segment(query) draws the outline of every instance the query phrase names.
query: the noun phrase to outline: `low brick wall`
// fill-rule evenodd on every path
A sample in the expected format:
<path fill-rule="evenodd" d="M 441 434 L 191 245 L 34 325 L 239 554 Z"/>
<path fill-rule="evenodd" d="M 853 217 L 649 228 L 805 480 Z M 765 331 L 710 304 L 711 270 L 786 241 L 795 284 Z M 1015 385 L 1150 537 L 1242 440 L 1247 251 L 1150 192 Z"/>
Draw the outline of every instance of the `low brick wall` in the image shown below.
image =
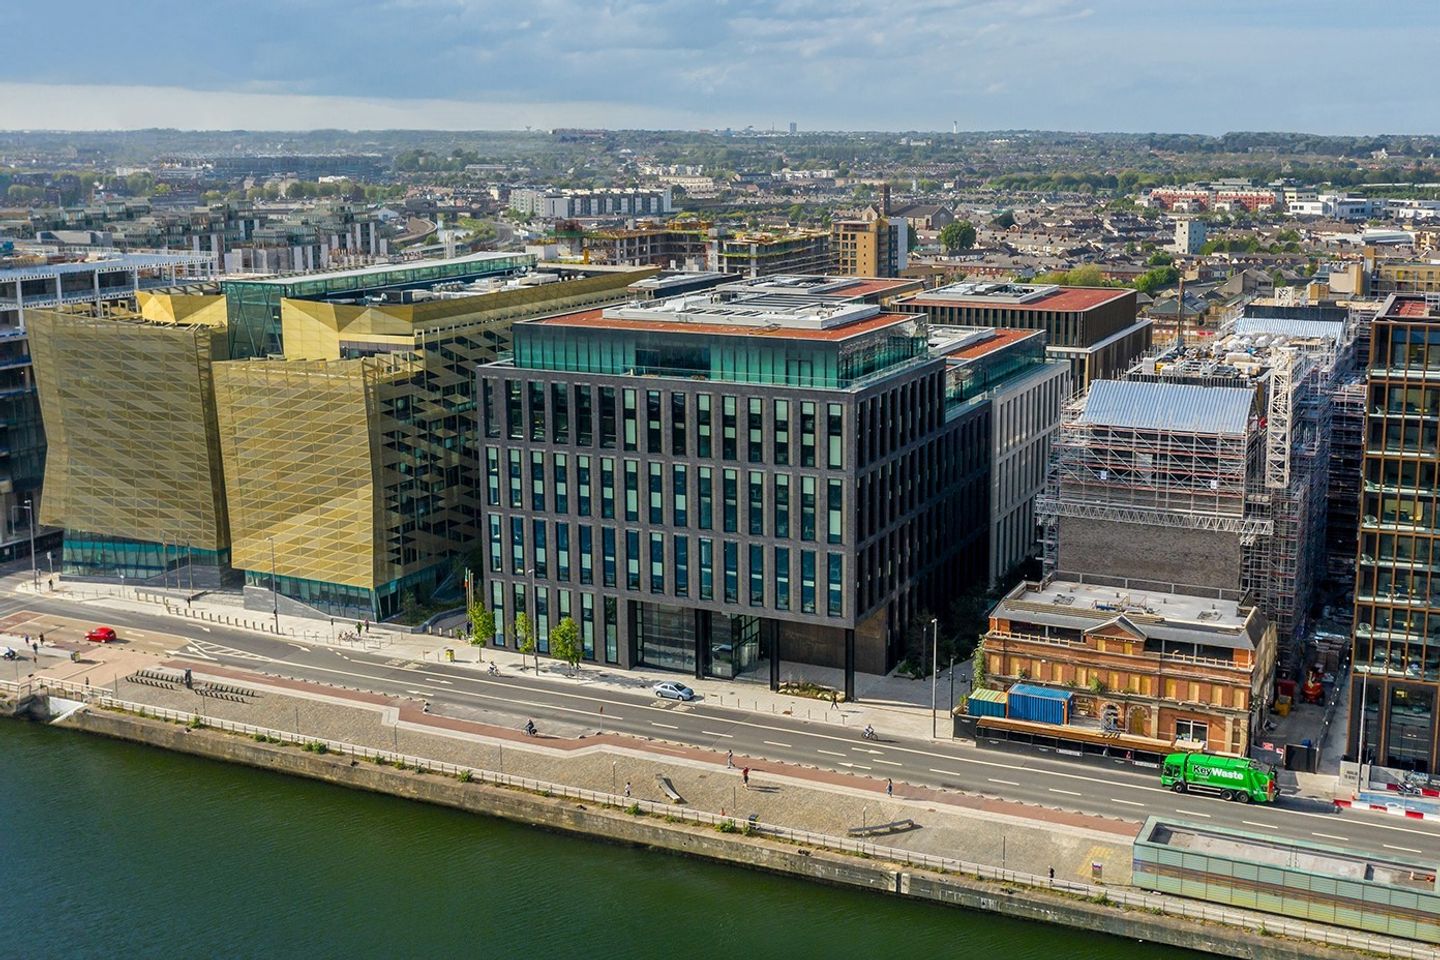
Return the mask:
<path fill-rule="evenodd" d="M 1256 935 L 1236 928 L 1130 911 L 1023 887 L 1012 887 L 803 847 L 645 816 L 633 816 L 620 810 L 407 770 L 251 740 L 244 737 L 103 710 L 81 710 L 60 725 L 123 740 L 440 805 L 603 840 L 653 848 L 838 885 L 1001 914 L 1248 960 L 1322 960 L 1358 957 L 1360 953 L 1309 943 L 1299 943 Z"/>

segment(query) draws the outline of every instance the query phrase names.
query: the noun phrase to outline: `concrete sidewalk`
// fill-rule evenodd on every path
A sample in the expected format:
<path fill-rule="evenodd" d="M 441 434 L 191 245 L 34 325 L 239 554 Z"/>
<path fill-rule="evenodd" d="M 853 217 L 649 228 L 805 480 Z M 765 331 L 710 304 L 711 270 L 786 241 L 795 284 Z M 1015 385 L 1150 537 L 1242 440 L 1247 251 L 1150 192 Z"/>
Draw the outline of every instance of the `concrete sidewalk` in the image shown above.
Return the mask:
<path fill-rule="evenodd" d="M 535 674 L 535 659 L 506 648 L 479 648 L 444 637 L 411 633 L 373 622 L 355 641 L 340 640 L 341 635 L 355 631 L 356 623 L 336 620 L 333 631 L 329 622 L 283 614 L 276 617 L 266 612 L 245 609 L 239 594 L 209 593 L 189 598 L 182 592 L 98 583 L 77 583 L 55 580 L 53 591 L 42 576 L 40 594 L 47 599 L 68 600 L 92 609 L 98 621 L 106 610 L 173 616 L 175 633 L 202 641 L 205 637 L 184 627 L 216 625 L 307 645 L 379 653 L 421 662 L 446 662 L 446 649 L 454 650 L 455 664 L 484 671 L 491 660 L 504 672 Z M 682 681 L 708 702 L 757 713 L 781 715 L 854 728 L 870 724 L 883 735 L 925 738 L 932 737 L 931 683 L 903 677 L 856 674 L 857 702 L 832 706 L 830 701 L 771 692 L 767 672 L 733 679 L 697 679 L 684 674 L 650 669 L 623 670 L 586 661 L 573 677 L 568 665 L 541 655 L 539 677 L 615 692 L 643 693 L 660 680 Z M 781 681 L 805 681 L 832 689 L 843 689 L 842 670 L 786 662 L 781 665 Z M 935 686 L 937 708 L 932 729 L 940 739 L 950 739 L 951 728 L 947 705 L 952 685 L 949 671 L 943 668 Z M 35 594 L 27 572 L 4 577 L 0 582 L 21 596 Z M 953 688 L 958 698 L 969 689 L 968 664 L 956 664 Z"/>

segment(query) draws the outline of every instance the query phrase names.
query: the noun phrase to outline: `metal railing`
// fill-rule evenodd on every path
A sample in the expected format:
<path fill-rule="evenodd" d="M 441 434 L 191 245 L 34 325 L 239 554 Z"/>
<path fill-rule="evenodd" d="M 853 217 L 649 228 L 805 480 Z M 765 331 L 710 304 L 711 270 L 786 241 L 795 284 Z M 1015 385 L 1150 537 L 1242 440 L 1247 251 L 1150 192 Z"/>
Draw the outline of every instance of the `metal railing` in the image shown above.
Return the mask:
<path fill-rule="evenodd" d="M 325 752 L 416 771 L 459 778 L 468 774 L 469 782 L 483 783 L 612 807 L 683 822 L 749 833 L 886 862 L 998 883 L 1020 885 L 1148 912 L 1261 931 L 1266 934 L 1357 949 L 1400 960 L 1440 960 L 1440 949 L 1369 934 L 1140 891 L 1067 880 L 1055 880 L 1039 875 L 751 820 L 741 817 L 679 807 L 663 802 L 632 798 L 355 744 L 124 700 L 106 693 L 104 689 L 65 681 L 37 680 L 19 684 L 0 681 L 0 686 L 16 690 L 52 690 L 76 695 L 91 705 L 168 721 L 195 725 L 261 739 L 316 748 L 323 746 Z"/>

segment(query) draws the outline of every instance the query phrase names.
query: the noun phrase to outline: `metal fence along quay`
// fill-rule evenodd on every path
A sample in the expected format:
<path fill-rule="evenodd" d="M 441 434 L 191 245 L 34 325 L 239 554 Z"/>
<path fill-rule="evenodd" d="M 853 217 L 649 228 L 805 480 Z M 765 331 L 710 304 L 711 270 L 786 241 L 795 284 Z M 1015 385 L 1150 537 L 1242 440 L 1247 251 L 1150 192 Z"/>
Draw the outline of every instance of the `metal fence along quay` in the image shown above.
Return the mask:
<path fill-rule="evenodd" d="M 0 680 L 0 688 L 16 696 L 51 693 L 75 698 L 87 705 L 177 723 L 197 723 L 205 728 L 301 746 L 324 747 L 325 752 L 456 778 L 469 774 L 469 781 L 641 812 L 687 823 L 715 827 L 731 824 L 737 831 L 748 829 L 752 834 L 890 863 L 1005 884 L 1013 884 L 1167 916 L 1231 926 L 1270 935 L 1366 951 L 1372 955 L 1409 960 L 1440 960 L 1440 951 L 1429 946 L 1181 899 L 1090 883 L 1050 879 L 1043 876 L 730 816 L 527 778 L 278 729 L 242 723 L 120 699 L 96 687 L 62 681 L 31 681 L 19 683 Z"/>

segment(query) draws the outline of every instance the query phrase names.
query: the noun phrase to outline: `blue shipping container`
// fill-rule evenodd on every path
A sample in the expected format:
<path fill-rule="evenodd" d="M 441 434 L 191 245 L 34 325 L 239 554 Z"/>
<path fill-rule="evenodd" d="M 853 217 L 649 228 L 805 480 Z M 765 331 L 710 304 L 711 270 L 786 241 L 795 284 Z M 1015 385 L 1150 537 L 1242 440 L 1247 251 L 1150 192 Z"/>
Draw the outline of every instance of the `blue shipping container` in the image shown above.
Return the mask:
<path fill-rule="evenodd" d="M 1068 724 L 1073 694 L 1069 691 L 1057 690 L 1029 684 L 1018 683 L 1011 686 L 1007 693 L 1007 718 L 1060 725 Z"/>
<path fill-rule="evenodd" d="M 973 691 L 969 696 L 967 702 L 967 711 L 969 715 L 977 717 L 994 717 L 1003 718 L 1006 714 L 1006 695 L 1000 691 L 985 689 Z"/>

